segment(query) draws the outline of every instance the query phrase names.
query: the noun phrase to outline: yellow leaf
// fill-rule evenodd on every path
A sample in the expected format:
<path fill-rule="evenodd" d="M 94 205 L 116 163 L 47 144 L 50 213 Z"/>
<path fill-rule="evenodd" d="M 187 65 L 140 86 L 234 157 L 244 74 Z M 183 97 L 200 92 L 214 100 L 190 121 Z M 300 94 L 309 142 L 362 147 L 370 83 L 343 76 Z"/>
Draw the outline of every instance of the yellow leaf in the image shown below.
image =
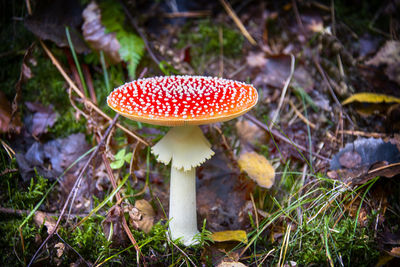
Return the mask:
<path fill-rule="evenodd" d="M 265 157 L 254 152 L 248 152 L 241 155 L 238 161 L 239 167 L 248 174 L 250 178 L 257 182 L 258 185 L 265 188 L 270 188 L 274 183 L 275 175 L 275 171 L 273 167 Z"/>
<path fill-rule="evenodd" d="M 211 238 L 213 240 L 216 242 L 236 241 L 238 241 L 246 244 L 248 243 L 247 236 L 246 232 L 242 230 L 231 230 L 229 231 L 223 231 L 212 233 Z"/>
<path fill-rule="evenodd" d="M 382 94 L 368 93 L 358 93 L 351 96 L 342 102 L 343 106 L 344 105 L 354 102 L 371 103 L 376 103 L 374 104 L 381 103 L 400 103 L 400 98 Z"/>

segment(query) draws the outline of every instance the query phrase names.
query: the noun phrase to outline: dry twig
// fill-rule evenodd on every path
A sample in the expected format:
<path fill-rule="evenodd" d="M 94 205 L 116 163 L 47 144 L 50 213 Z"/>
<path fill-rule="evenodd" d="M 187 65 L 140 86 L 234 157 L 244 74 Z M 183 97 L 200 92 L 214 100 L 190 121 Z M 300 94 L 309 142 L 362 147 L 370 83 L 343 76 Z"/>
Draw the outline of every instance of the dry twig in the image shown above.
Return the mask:
<path fill-rule="evenodd" d="M 269 127 L 257 119 L 253 116 L 249 114 L 244 114 L 246 115 L 242 115 L 245 117 L 257 125 L 257 126 L 266 131 L 269 132 L 276 137 L 285 142 L 291 144 L 297 148 L 298 149 L 303 151 L 304 152 L 309 153 L 309 149 L 306 148 L 300 145 L 295 143 L 287 138 L 283 135 L 277 130 L 268 128 Z M 322 160 L 327 161 L 329 161 L 329 159 L 318 154 L 312 154 Z"/>
<path fill-rule="evenodd" d="M 160 60 L 157 58 L 152 50 L 146 37 L 142 30 L 141 30 L 135 20 L 132 16 L 127 8 L 123 2 L 124 1 L 120 1 L 120 3 L 123 8 L 125 13 L 129 20 L 131 24 L 140 36 L 144 43 L 147 51 L 154 62 L 158 65 L 160 65 Z"/>
<path fill-rule="evenodd" d="M 39 40 L 43 48 L 53 63 L 70 86 L 79 97 L 81 97 L 84 103 L 92 108 L 103 117 L 108 120 L 112 122 L 112 118 L 107 115 L 83 94 L 67 74 L 59 62 L 54 56 L 44 43 L 43 41 Z M 148 141 L 129 130 L 120 124 L 116 122 L 116 126 L 122 130 L 129 135 L 138 140 L 142 143 L 148 146 L 150 145 Z"/>
<path fill-rule="evenodd" d="M 212 15 L 212 12 L 208 10 L 203 10 L 205 11 L 191 11 L 181 12 L 163 13 L 162 15 L 167 18 L 191 18 L 208 16 Z"/>
<path fill-rule="evenodd" d="M 221 3 L 228 14 L 232 19 L 241 32 L 249 42 L 253 45 L 257 45 L 257 43 L 247 30 L 232 8 L 229 3 L 225 0 L 220 0 Z"/>
<path fill-rule="evenodd" d="M 290 54 L 291 60 L 291 64 L 290 73 L 288 77 L 285 82 L 284 87 L 283 87 L 280 99 L 277 110 L 274 113 L 274 115 L 270 123 L 269 128 L 272 128 L 276 121 L 279 115 L 284 99 L 286 95 L 287 89 L 289 85 L 294 73 L 295 63 L 295 58 L 293 54 Z"/>
<path fill-rule="evenodd" d="M 343 113 L 351 125 L 355 125 L 351 119 L 348 115 L 344 110 L 333 89 L 330 81 L 327 76 L 327 75 L 321 66 L 316 55 L 313 53 L 311 53 L 311 56 L 314 63 L 317 69 L 324 81 L 327 86 L 330 93 L 335 102 L 338 106 L 340 109 L 341 113 Z M 297 22 L 304 36 L 306 36 L 306 31 L 301 19 L 299 12 L 297 7 L 296 0 L 292 0 L 293 9 L 296 17 Z"/>
<path fill-rule="evenodd" d="M 73 195 L 74 190 L 79 183 L 84 174 L 89 166 L 90 163 L 95 157 L 103 146 L 108 135 L 111 131 L 111 130 L 114 126 L 119 116 L 119 114 L 117 114 L 112 121 L 110 125 L 107 129 L 98 145 L 94 151 L 93 151 L 83 167 L 79 175 L 76 180 L 72 190 L 71 191 L 66 200 L 62 209 L 59 217 L 55 225 L 53 230 L 51 232 L 42 243 L 36 251 L 29 263 L 28 267 L 32 265 L 42 249 L 47 243 L 50 239 L 55 233 L 58 229 L 58 227 L 66 211 L 68 205 Z"/>
<path fill-rule="evenodd" d="M 296 114 L 304 123 L 308 125 L 315 130 L 316 126 L 315 124 L 311 122 L 306 118 L 302 114 L 296 107 L 293 102 L 289 99 L 289 104 L 293 109 Z"/>

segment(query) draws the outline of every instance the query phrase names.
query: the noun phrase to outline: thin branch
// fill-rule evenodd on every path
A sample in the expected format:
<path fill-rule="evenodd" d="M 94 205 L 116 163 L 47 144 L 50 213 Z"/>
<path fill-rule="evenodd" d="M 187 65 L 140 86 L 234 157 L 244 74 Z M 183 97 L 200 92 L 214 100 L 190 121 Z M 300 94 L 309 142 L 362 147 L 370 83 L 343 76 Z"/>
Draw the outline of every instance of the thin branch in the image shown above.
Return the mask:
<path fill-rule="evenodd" d="M 221 3 L 228 14 L 232 19 L 241 32 L 249 42 L 253 45 L 257 45 L 257 43 L 247 30 L 239 18 L 234 11 L 229 3 L 225 0 L 220 0 Z"/>
<path fill-rule="evenodd" d="M 66 245 L 76 253 L 81 259 L 82 260 L 85 262 L 87 266 L 92 266 L 92 264 L 91 264 L 83 258 L 81 254 L 77 251 L 70 245 L 57 233 L 54 234 Z"/>
<path fill-rule="evenodd" d="M 315 129 L 316 127 L 316 125 L 308 120 L 296 107 L 293 102 L 289 99 L 289 104 L 293 109 L 295 113 L 304 123 L 308 125 L 312 128 Z"/>
<path fill-rule="evenodd" d="M 119 114 L 117 114 L 112 121 L 110 125 L 107 129 L 101 140 L 96 148 L 92 153 L 82 169 L 74 184 L 73 189 L 76 187 L 84 173 L 85 173 L 90 163 L 95 157 L 103 146 L 108 135 L 111 131 L 111 130 L 114 126 L 119 116 Z M 53 230 L 51 232 L 42 243 L 36 251 L 29 263 L 27 267 L 32 266 L 32 265 L 42 249 L 58 229 L 58 227 L 66 211 L 68 205 L 71 199 L 74 190 L 71 190 L 65 202 L 59 217 L 55 225 Z"/>
<path fill-rule="evenodd" d="M 6 174 L 18 172 L 18 169 L 7 169 L 3 170 L 0 174 L 0 176 L 6 175 Z"/>
<path fill-rule="evenodd" d="M 126 220 L 125 216 L 122 216 L 122 224 L 125 231 L 131 242 L 135 248 L 135 249 L 137 253 L 137 263 L 139 266 L 139 257 L 141 253 L 140 249 L 130 229 Z M 117 187 L 116 181 L 109 162 L 104 152 L 102 156 L 103 161 L 105 165 L 107 173 L 110 179 L 110 181 L 114 189 L 118 188 Z M 118 191 L 116 194 L 117 203 L 120 203 L 122 200 L 122 198 Z"/>
<path fill-rule="evenodd" d="M 81 97 L 84 103 L 91 107 L 98 113 L 103 117 L 112 122 L 112 118 L 110 117 L 106 114 L 91 101 L 87 98 L 85 96 L 78 88 L 64 70 L 59 62 L 54 56 L 41 39 L 39 41 L 46 53 L 69 85 L 79 97 Z M 116 122 L 116 126 L 129 135 L 138 140 L 142 143 L 148 146 L 150 145 L 148 141 L 129 130 L 120 124 Z"/>
<path fill-rule="evenodd" d="M 21 210 L 10 208 L 0 207 L 0 213 L 6 214 L 19 215 L 17 216 L 29 215 L 31 212 L 31 210 Z M 88 215 L 88 213 L 80 213 L 76 214 L 70 214 L 71 217 L 84 217 Z M 60 213 L 43 212 L 47 215 L 51 217 L 56 217 L 60 216 Z M 104 215 L 106 214 L 101 214 Z"/>
<path fill-rule="evenodd" d="M 354 124 L 350 117 L 348 115 L 344 110 L 334 91 L 330 81 L 327 76 L 320 64 L 317 57 L 314 53 L 311 53 L 311 56 L 314 63 L 317 68 L 318 71 L 326 84 L 331 95 L 335 102 L 339 107 L 341 111 L 345 116 L 348 120 L 353 127 L 355 125 Z M 306 36 L 306 31 L 301 19 L 299 12 L 297 7 L 296 0 L 292 0 L 293 8 L 293 10 L 295 14 L 297 22 L 304 36 Z"/>
<path fill-rule="evenodd" d="M 171 240 L 169 236 L 169 234 L 167 231 L 166 236 L 168 241 L 176 248 L 189 260 L 191 264 L 196 267 L 197 266 L 184 251 Z"/>
<path fill-rule="evenodd" d="M 124 10 L 125 14 L 128 18 L 131 24 L 138 33 L 143 41 L 146 49 L 153 61 L 158 65 L 160 65 L 160 59 L 159 61 L 153 52 L 145 35 L 136 22 L 125 5 L 121 0 L 120 3 Z"/>
<path fill-rule="evenodd" d="M 284 99 L 286 95 L 287 89 L 293 76 L 295 67 L 295 58 L 293 54 L 290 54 L 291 60 L 291 64 L 290 73 L 288 77 L 285 82 L 284 87 L 283 87 L 280 99 L 277 110 L 274 113 L 274 115 L 270 123 L 269 128 L 272 128 L 276 121 L 279 115 Z"/>
<path fill-rule="evenodd" d="M 287 138 L 283 135 L 277 130 L 268 128 L 268 126 L 263 123 L 253 116 L 249 114 L 245 114 L 244 117 L 245 117 L 254 123 L 259 127 L 264 130 L 271 133 L 273 135 L 283 141 L 294 146 L 298 149 L 303 151 L 304 152 L 309 153 L 309 149 L 306 148 L 300 145 L 295 143 Z M 320 159 L 327 161 L 331 160 L 318 154 L 313 154 Z"/>
<path fill-rule="evenodd" d="M 213 13 L 209 10 L 205 10 L 203 11 L 194 11 L 178 12 L 166 13 L 162 13 L 161 15 L 167 18 L 195 18 L 200 17 L 211 16 L 212 14 Z"/>

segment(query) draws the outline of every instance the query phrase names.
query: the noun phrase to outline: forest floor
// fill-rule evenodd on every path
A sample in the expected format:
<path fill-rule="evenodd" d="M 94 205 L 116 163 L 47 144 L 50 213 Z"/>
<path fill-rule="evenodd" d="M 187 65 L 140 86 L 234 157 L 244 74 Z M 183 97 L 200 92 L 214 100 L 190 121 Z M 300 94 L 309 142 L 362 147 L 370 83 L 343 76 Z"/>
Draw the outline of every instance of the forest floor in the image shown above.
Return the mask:
<path fill-rule="evenodd" d="M 78 1 L 19 1 L 1 1 L 0 89 L 0 230 L 1 266 L 182 266 L 400 266 L 400 26 L 398 1 L 207 1 Z M 197 200 L 198 244 L 186 247 L 178 240 L 171 240 L 168 231 L 169 189 L 169 167 L 156 161 L 150 148 L 167 133 L 168 127 L 150 125 L 119 117 L 107 106 L 106 98 L 113 89 L 134 79 L 169 75 L 196 75 L 218 77 L 250 83 L 258 90 L 258 104 L 244 115 L 234 120 L 200 126 L 216 154 L 197 169 Z"/>

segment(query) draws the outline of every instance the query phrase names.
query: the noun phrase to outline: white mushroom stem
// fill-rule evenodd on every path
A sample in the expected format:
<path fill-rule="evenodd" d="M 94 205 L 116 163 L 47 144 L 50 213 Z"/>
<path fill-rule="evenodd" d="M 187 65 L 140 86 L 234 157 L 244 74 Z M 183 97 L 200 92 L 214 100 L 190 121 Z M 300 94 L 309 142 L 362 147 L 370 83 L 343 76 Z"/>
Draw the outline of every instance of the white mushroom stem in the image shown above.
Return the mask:
<path fill-rule="evenodd" d="M 210 158 L 214 153 L 210 148 L 211 146 L 198 126 L 173 127 L 157 144 L 152 147 L 152 153 L 157 156 L 157 160 L 167 165 L 172 159 L 170 186 L 169 227 L 172 239 L 176 239 L 180 238 L 186 247 L 195 243 L 194 236 L 198 233 L 197 226 L 196 203 L 196 186 L 195 169 L 202 164 L 205 160 Z"/>
<path fill-rule="evenodd" d="M 169 229 L 173 240 L 180 238 L 184 245 L 188 246 L 196 243 L 194 239 L 195 236 L 198 232 L 197 226 L 196 203 L 196 185 L 195 168 L 190 169 L 189 171 L 178 170 L 172 166 L 171 170 L 170 187 L 169 216 L 170 221 L 169 224 Z"/>

